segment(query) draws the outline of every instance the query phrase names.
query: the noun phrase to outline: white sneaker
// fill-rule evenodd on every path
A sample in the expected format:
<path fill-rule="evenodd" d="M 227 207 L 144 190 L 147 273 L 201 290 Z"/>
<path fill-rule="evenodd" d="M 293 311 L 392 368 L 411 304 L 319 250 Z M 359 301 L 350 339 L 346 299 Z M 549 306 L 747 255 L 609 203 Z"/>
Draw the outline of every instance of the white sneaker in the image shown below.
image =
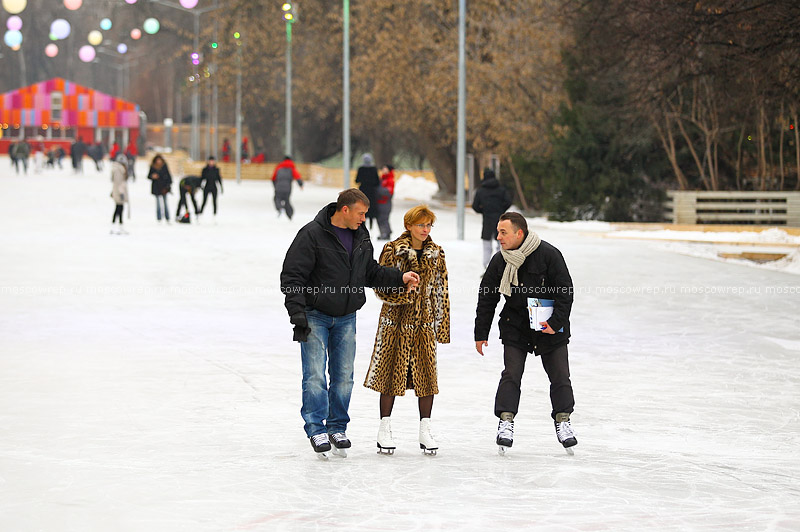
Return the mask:
<path fill-rule="evenodd" d="M 393 439 L 391 427 L 391 418 L 389 416 L 381 418 L 380 423 L 377 440 L 378 453 L 382 453 L 393 454 L 396 447 Z"/>
<path fill-rule="evenodd" d="M 419 437 L 420 447 L 425 454 L 435 454 L 438 449 L 438 446 L 431 432 L 431 422 L 430 418 L 422 418 L 420 421 Z"/>

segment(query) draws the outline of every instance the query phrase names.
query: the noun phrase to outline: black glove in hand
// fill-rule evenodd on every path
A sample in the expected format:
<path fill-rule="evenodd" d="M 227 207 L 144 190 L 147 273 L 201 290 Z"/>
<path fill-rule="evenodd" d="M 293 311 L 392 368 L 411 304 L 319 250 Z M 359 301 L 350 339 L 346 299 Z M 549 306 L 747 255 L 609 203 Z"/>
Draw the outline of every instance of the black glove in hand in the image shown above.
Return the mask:
<path fill-rule="evenodd" d="M 290 322 L 295 325 L 294 330 L 293 341 L 302 342 L 306 342 L 311 330 L 308 326 L 307 318 L 305 312 L 302 312 L 291 315 Z"/>

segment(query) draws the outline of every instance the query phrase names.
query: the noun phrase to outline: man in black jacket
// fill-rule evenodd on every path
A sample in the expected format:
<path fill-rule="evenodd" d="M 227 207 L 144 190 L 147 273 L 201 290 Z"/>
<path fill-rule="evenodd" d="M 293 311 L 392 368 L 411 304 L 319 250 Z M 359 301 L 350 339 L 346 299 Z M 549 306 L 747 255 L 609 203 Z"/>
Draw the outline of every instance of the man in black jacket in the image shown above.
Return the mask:
<path fill-rule="evenodd" d="M 356 188 L 340 192 L 337 202 L 325 206 L 311 222 L 301 228 L 287 252 L 281 274 L 281 289 L 285 296 L 285 304 L 294 328 L 294 340 L 300 342 L 303 374 L 301 414 L 305 422 L 304 429 L 315 451 L 321 453 L 330 451 L 332 442 L 338 452 L 345 454 L 351 443 L 345 433 L 349 419 L 348 410 L 353 384 L 354 361 L 356 348 L 356 312 L 366 301 L 364 286 L 398 290 L 413 289 L 420 280 L 415 272 L 402 273 L 398 269 L 382 267 L 373 259 L 373 248 L 367 228 L 363 226 L 369 206 L 368 198 Z M 326 357 L 330 385 L 326 381 Z"/>
<path fill-rule="evenodd" d="M 495 414 L 500 418 L 496 440 L 502 454 L 513 442 L 514 418 L 518 410 L 521 391 L 521 381 L 528 353 L 532 352 L 539 356 L 550 381 L 551 416 L 554 420 L 558 441 L 571 453 L 571 447 L 577 444 L 569 419 L 574 407 L 574 399 L 570 378 L 567 346 L 570 334 L 569 317 L 573 300 L 573 285 L 567 266 L 560 251 L 550 244 L 540 240 L 537 234 L 528 230 L 525 218 L 520 213 L 506 212 L 500 218 L 497 228 L 501 251 L 493 257 L 482 279 L 477 306 L 474 337 L 477 351 L 483 356 L 495 310 L 501 294 L 505 296 L 505 304 L 500 314 L 499 327 L 504 350 L 504 365 L 495 400 Z"/>
<path fill-rule="evenodd" d="M 472 203 L 473 210 L 482 215 L 483 220 L 481 238 L 483 242 L 483 267 L 486 269 L 493 254 L 491 242 L 495 241 L 495 254 L 498 250 L 496 245 L 497 231 L 497 224 L 501 215 L 512 205 L 511 195 L 506 188 L 499 183 L 493 170 L 487 167 L 484 172 L 482 184 L 477 191 Z"/>

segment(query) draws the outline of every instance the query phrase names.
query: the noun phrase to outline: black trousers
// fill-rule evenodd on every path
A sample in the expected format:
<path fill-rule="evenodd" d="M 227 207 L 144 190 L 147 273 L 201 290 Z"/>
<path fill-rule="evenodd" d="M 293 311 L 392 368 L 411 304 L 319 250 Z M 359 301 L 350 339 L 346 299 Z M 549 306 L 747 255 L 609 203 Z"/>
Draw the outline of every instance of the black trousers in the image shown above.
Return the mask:
<path fill-rule="evenodd" d="M 217 189 L 215 188 L 211 189 L 208 188 L 204 189 L 203 202 L 200 209 L 201 214 L 204 210 L 209 194 L 212 195 L 214 214 L 218 213 L 217 212 Z"/>
<path fill-rule="evenodd" d="M 276 191 L 274 198 L 274 202 L 279 215 L 282 209 L 285 211 L 289 219 L 293 219 L 292 218 L 294 211 L 293 207 L 289 201 L 290 195 L 289 193 L 277 193 Z"/>
<path fill-rule="evenodd" d="M 574 399 L 570 377 L 567 346 L 565 345 L 547 353 L 539 356 L 550 381 L 551 416 L 554 420 L 557 413 L 573 413 Z M 521 392 L 521 382 L 528 356 L 534 356 L 521 349 L 511 346 L 504 346 L 504 361 L 505 367 L 502 372 L 495 400 L 495 414 L 499 417 L 503 411 L 517 414 Z"/>
<path fill-rule="evenodd" d="M 122 224 L 123 206 L 124 208 L 123 204 L 116 204 L 114 214 L 112 220 L 112 225 L 117 219 L 118 218 L 119 219 L 119 223 Z"/>
<path fill-rule="evenodd" d="M 198 212 L 198 208 L 195 199 L 194 194 L 188 192 L 188 191 L 181 189 L 181 197 L 177 208 L 176 215 L 176 220 L 180 218 L 181 209 L 185 208 L 186 212 L 189 213 L 188 204 L 186 197 L 189 196 L 193 205 L 195 214 L 199 213 Z"/>

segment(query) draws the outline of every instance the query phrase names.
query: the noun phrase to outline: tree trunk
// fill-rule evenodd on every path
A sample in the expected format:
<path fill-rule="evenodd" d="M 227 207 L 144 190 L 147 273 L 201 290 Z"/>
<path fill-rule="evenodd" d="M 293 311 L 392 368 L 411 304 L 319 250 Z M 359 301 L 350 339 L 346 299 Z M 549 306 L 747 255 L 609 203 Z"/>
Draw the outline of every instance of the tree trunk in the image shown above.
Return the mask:
<path fill-rule="evenodd" d="M 451 150 L 440 147 L 438 147 L 434 141 L 426 135 L 423 134 L 425 154 L 433 170 L 440 189 L 440 194 L 450 195 L 454 195 L 456 191 L 456 158 Z"/>
<path fill-rule="evenodd" d="M 707 190 L 712 190 L 711 186 L 705 172 L 705 164 L 700 159 L 693 145 L 692 141 L 683 125 L 681 117 L 677 117 L 676 120 L 677 124 L 694 160 L 700 174 L 701 181 Z"/>
<path fill-rule="evenodd" d="M 780 120 L 779 122 L 780 126 L 779 151 L 780 182 L 779 190 L 783 192 L 785 181 L 784 154 L 784 108 L 784 103 L 782 99 L 781 103 Z"/>
<path fill-rule="evenodd" d="M 685 176 L 677 163 L 677 158 L 674 140 L 674 136 L 671 129 L 668 117 L 664 114 L 665 125 L 663 130 L 655 116 L 651 115 L 650 118 L 662 143 L 662 145 L 665 151 L 678 183 L 679 190 L 688 190 L 688 183 Z"/>
<path fill-rule="evenodd" d="M 759 160 L 758 164 L 760 184 L 759 189 L 761 191 L 766 191 L 766 175 L 767 171 L 766 166 L 766 155 L 764 119 L 765 113 L 763 99 L 759 103 L 758 133 L 759 151 Z"/>
<path fill-rule="evenodd" d="M 518 196 L 522 205 L 523 211 L 527 212 L 529 208 L 527 201 L 525 197 L 522 189 L 520 180 L 510 156 L 507 159 L 510 171 L 513 177 Z"/>
<path fill-rule="evenodd" d="M 796 163 L 796 181 L 795 190 L 800 190 L 800 132 L 798 126 L 798 116 L 797 112 L 796 107 L 793 106 L 793 120 L 795 141 Z"/>
<path fill-rule="evenodd" d="M 741 173 L 742 159 L 742 146 L 745 135 L 745 126 L 742 127 L 737 148 L 737 157 L 735 170 L 736 172 L 736 184 L 737 190 L 741 191 L 742 189 Z"/>

